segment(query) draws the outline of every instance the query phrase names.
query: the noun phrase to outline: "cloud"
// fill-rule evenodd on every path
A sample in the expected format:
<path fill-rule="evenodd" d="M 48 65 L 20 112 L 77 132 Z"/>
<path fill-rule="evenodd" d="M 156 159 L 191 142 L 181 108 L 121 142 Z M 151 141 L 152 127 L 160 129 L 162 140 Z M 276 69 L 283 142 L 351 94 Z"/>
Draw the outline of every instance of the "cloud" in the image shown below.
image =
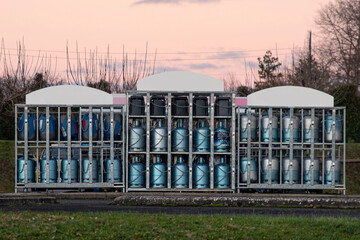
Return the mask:
<path fill-rule="evenodd" d="M 139 0 L 135 2 L 134 1 L 133 5 L 150 4 L 173 4 L 190 3 L 208 3 L 215 2 L 219 2 L 222 0 Z"/>
<path fill-rule="evenodd" d="M 238 58 L 242 58 L 246 57 L 246 53 L 244 52 L 239 51 L 233 52 L 230 51 L 226 52 L 220 52 L 209 57 L 211 59 L 221 59 Z"/>
<path fill-rule="evenodd" d="M 191 69 L 195 69 L 199 70 L 206 69 L 218 69 L 219 67 L 219 66 L 209 63 L 201 63 L 199 64 L 188 64 L 187 67 Z"/>

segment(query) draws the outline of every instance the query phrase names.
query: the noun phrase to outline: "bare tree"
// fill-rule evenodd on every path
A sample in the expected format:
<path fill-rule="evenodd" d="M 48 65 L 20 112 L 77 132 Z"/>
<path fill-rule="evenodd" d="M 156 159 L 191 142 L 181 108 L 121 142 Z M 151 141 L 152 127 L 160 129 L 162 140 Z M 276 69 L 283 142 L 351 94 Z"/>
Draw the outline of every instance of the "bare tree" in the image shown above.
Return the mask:
<path fill-rule="evenodd" d="M 335 0 L 321 8 L 315 21 L 319 29 L 319 35 L 321 43 L 319 50 L 319 54 L 322 59 L 326 60 L 331 69 L 334 73 L 333 79 L 340 82 L 345 83 L 360 84 L 360 0 Z"/>
<path fill-rule="evenodd" d="M 124 92 L 127 90 L 131 90 L 135 89 L 138 80 L 143 78 L 149 75 L 154 74 L 156 58 L 156 50 L 155 52 L 153 62 L 152 64 L 148 62 L 148 46 L 146 43 L 146 49 L 143 59 L 139 59 L 135 49 L 133 60 L 129 58 L 129 54 L 125 52 L 125 46 L 123 49 L 122 59 L 119 61 L 111 56 L 109 46 L 105 55 L 99 55 L 97 49 L 93 51 L 85 50 L 84 54 L 79 53 L 78 44 L 76 44 L 76 55 L 75 59 L 70 56 L 68 44 L 66 48 L 67 56 L 67 76 L 69 83 L 74 83 L 78 85 L 85 85 L 116 93 Z"/>

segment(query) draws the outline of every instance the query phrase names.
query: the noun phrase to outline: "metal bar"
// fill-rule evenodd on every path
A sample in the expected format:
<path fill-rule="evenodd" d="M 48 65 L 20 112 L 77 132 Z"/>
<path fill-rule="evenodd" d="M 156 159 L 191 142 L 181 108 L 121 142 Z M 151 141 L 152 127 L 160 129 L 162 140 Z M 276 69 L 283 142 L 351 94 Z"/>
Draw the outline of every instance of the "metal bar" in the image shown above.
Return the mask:
<path fill-rule="evenodd" d="M 67 107 L 67 146 L 68 164 L 68 183 L 71 184 L 71 150 L 71 107 Z M 80 178 L 81 180 L 81 177 Z"/>
<path fill-rule="evenodd" d="M 189 189 L 191 189 L 193 188 L 192 183 L 192 177 L 193 157 L 193 95 L 191 92 L 189 95 L 189 107 L 190 105 L 189 114 L 189 119 L 188 123 L 189 133 L 189 153 L 188 157 L 189 175 Z"/>
<path fill-rule="evenodd" d="M 334 108 L 332 111 L 332 144 L 331 153 L 332 165 L 331 169 L 332 179 L 332 185 L 335 185 L 335 160 L 336 156 L 335 147 L 336 138 L 335 140 L 336 126 L 336 111 Z"/>
<path fill-rule="evenodd" d="M 247 185 L 250 185 L 251 181 L 250 180 L 251 160 L 251 109 L 252 108 L 248 107 L 247 112 L 248 116 L 247 131 L 247 174 Z"/>
<path fill-rule="evenodd" d="M 123 125 L 123 131 L 126 131 L 126 150 L 125 152 L 126 158 L 122 160 L 125 162 L 125 175 L 126 179 L 125 184 L 125 192 L 128 192 L 129 185 L 129 163 L 130 159 L 129 154 L 129 128 L 130 130 L 129 123 L 129 94 L 127 91 L 126 96 L 126 125 L 127 126 Z M 123 114 L 123 120 L 124 118 L 124 112 Z M 124 119 L 123 122 L 124 124 Z M 123 135 L 124 137 L 124 132 Z M 123 139 L 124 141 L 124 138 Z"/>
<path fill-rule="evenodd" d="M 110 163 L 111 179 L 111 184 L 114 184 L 114 108 L 112 105 L 110 108 L 110 157 L 111 165 Z M 103 159 L 100 160 L 103 162 Z"/>
<path fill-rule="evenodd" d="M 236 164 L 235 153 L 235 148 L 236 146 L 235 139 L 236 125 L 235 120 L 236 116 L 235 107 L 235 94 L 232 94 L 232 108 L 231 127 L 231 189 L 235 190 L 235 173 L 236 167 L 235 162 Z"/>
<path fill-rule="evenodd" d="M 14 128 L 15 132 L 15 172 L 14 176 L 15 188 L 15 193 L 19 192 L 18 191 L 18 157 L 18 107 L 19 106 L 15 105 L 15 124 Z"/>
<path fill-rule="evenodd" d="M 168 93 L 167 98 L 168 107 L 167 124 L 168 135 L 167 142 L 168 147 L 167 150 L 167 188 L 169 188 L 170 190 L 172 184 L 171 171 L 172 159 L 171 150 L 172 124 L 172 115 L 170 110 L 169 112 L 169 106 L 171 109 L 171 93 Z"/>
<path fill-rule="evenodd" d="M 25 147 L 24 152 L 25 165 L 24 169 L 25 173 L 25 178 L 24 180 L 25 184 L 28 183 L 28 107 L 25 107 L 24 112 L 24 146 Z"/>
<path fill-rule="evenodd" d="M 214 189 L 214 93 L 211 93 L 210 96 L 210 136 L 211 136 L 210 141 L 210 156 L 209 160 L 210 174 L 210 189 Z"/>
<path fill-rule="evenodd" d="M 269 108 L 269 134 L 268 151 L 269 151 L 268 154 L 269 159 L 268 164 L 268 174 L 269 172 L 268 184 L 271 184 L 272 180 L 272 147 L 272 114 L 273 109 L 271 108 Z"/>
<path fill-rule="evenodd" d="M 50 116 L 49 111 L 49 107 L 46 107 L 46 183 L 49 183 L 50 177 L 50 171 L 49 167 L 50 159 L 50 149 L 49 145 L 50 137 L 50 127 L 49 120 Z"/>
<path fill-rule="evenodd" d="M 99 181 L 101 184 L 104 180 L 104 116 L 103 107 L 101 107 L 100 110 L 100 142 L 101 146 L 100 153 L 100 177 Z"/>
<path fill-rule="evenodd" d="M 150 116 L 150 93 L 147 93 L 146 96 L 147 96 L 146 103 L 146 188 L 149 189 L 150 187 L 150 147 L 150 125 L 151 121 Z"/>
<path fill-rule="evenodd" d="M 344 189 L 343 194 L 346 195 L 346 108 L 344 108 L 343 111 L 343 183 Z"/>
<path fill-rule="evenodd" d="M 293 161 L 294 157 L 293 148 L 294 143 L 293 134 L 294 115 L 294 109 L 292 108 L 290 108 L 290 144 L 290 156 L 289 176 L 290 184 L 293 184 Z M 280 168 L 282 168 L 282 164 L 281 163 Z M 280 181 L 282 180 L 280 177 Z M 282 171 L 279 172 L 282 173 Z"/>

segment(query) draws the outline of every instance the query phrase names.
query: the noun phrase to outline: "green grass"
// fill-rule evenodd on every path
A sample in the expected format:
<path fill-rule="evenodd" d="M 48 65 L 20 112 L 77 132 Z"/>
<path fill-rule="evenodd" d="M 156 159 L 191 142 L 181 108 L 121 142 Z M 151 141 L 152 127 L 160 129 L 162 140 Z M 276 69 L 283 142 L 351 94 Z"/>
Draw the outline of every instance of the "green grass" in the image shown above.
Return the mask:
<path fill-rule="evenodd" d="M 0 239 L 107 239 L 225 239 L 360 239 L 360 224 L 357 219 L 343 218 L 318 218 L 284 217 L 244 216 L 224 216 L 220 215 L 206 216 L 151 214 L 123 213 L 60 213 L 0 212 Z"/>

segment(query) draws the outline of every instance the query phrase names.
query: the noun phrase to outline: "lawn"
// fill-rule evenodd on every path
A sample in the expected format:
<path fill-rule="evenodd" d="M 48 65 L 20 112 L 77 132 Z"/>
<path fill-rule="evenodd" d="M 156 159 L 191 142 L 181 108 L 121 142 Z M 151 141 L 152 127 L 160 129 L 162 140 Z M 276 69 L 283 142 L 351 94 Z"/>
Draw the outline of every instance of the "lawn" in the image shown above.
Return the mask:
<path fill-rule="evenodd" d="M 319 218 L 285 217 L 245 216 L 225 216 L 219 215 L 205 216 L 153 214 L 123 213 L 64 213 L 60 212 L 54 213 L 18 212 L 0 212 L 0 239 L 117 239 L 241 239 L 360 239 L 360 224 L 357 219 L 341 218 Z"/>

